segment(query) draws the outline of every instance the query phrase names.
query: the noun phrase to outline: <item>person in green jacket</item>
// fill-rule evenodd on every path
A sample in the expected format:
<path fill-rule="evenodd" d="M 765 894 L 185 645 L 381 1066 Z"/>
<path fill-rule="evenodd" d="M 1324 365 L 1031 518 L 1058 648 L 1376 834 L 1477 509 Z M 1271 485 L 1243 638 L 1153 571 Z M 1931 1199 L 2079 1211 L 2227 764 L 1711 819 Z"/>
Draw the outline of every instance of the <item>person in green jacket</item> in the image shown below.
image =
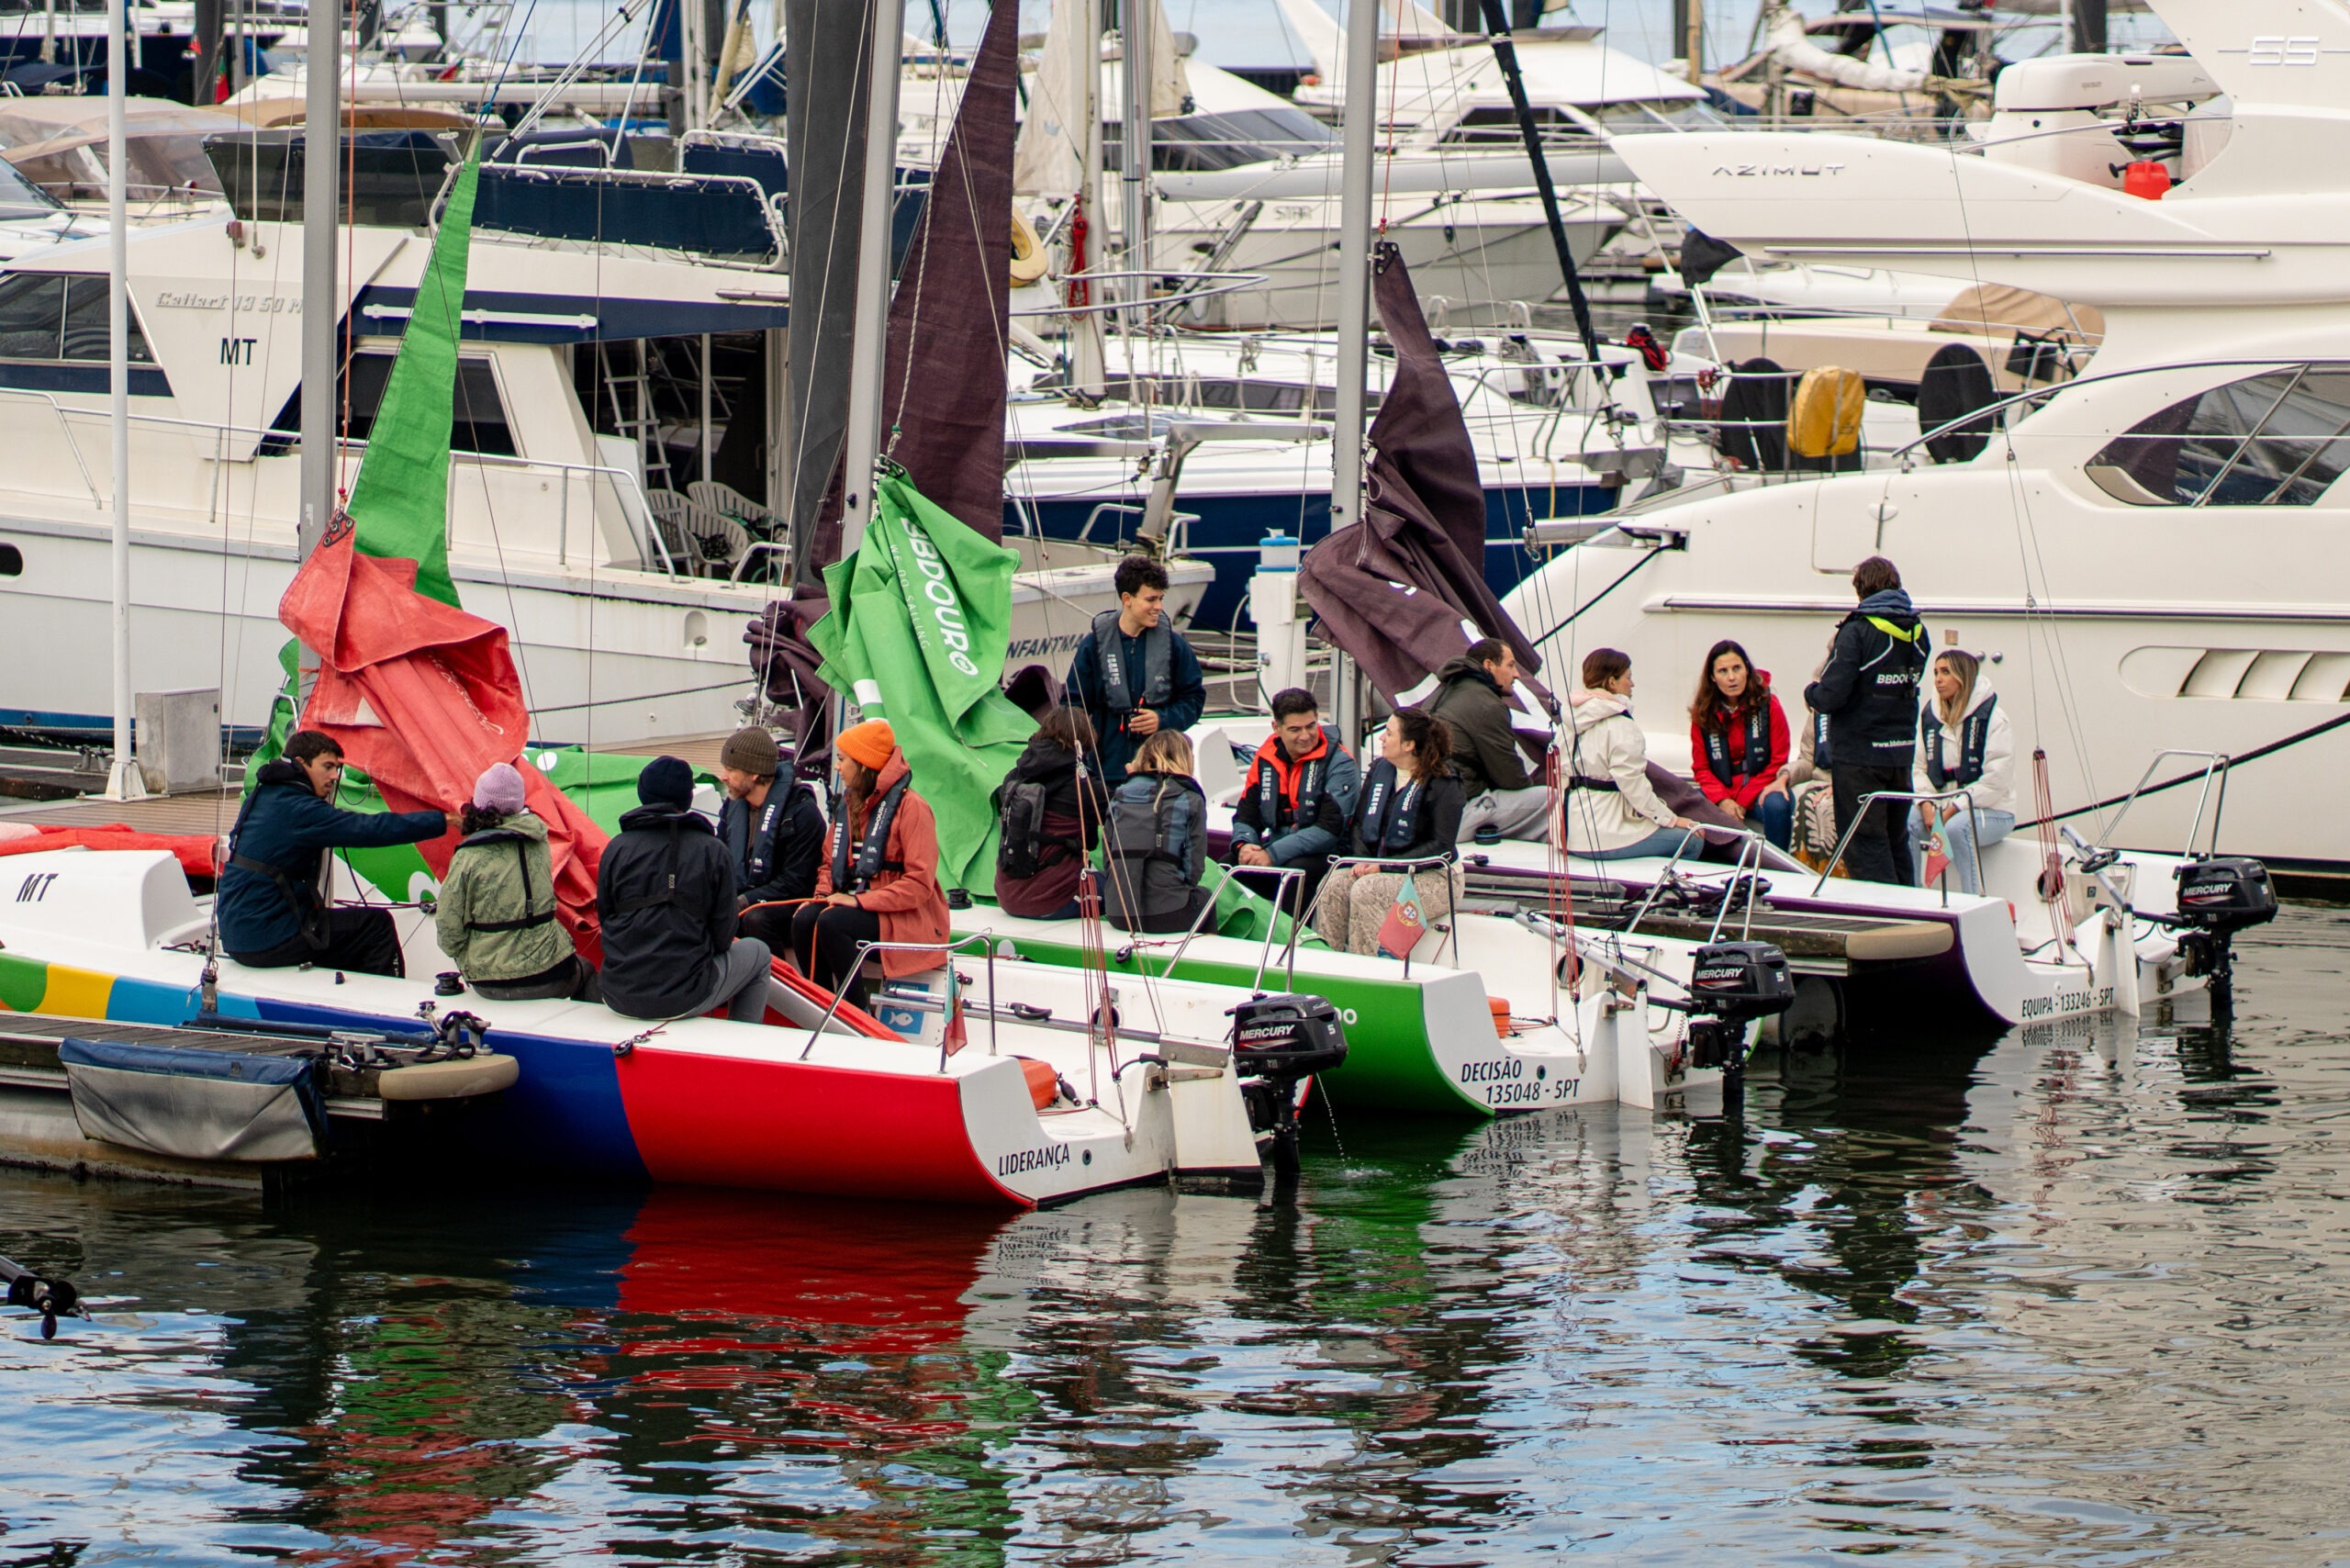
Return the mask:
<path fill-rule="evenodd" d="M 484 771 L 461 815 L 462 838 L 453 856 L 439 895 L 436 926 L 438 943 L 476 992 L 490 1000 L 509 1001 L 557 998 L 593 999 L 596 974 L 579 958 L 558 915 L 546 824 L 525 805 L 524 780 L 514 766 L 500 763 Z"/>

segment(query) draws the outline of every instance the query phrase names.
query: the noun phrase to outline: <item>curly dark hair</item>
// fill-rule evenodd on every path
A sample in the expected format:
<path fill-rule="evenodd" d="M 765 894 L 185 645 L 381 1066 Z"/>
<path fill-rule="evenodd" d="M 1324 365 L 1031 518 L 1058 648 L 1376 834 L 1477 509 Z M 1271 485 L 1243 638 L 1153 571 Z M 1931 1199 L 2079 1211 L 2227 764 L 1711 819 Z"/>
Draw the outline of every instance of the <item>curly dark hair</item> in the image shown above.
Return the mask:
<path fill-rule="evenodd" d="M 466 836 L 500 826 L 506 819 L 505 813 L 487 809 L 467 801 L 460 809 L 460 831 L 462 835 Z"/>
<path fill-rule="evenodd" d="M 1393 715 L 1402 739 L 1415 748 L 1415 777 L 1424 783 L 1437 777 L 1449 766 L 1454 748 L 1450 726 L 1446 721 L 1418 706 L 1397 709 Z"/>
<path fill-rule="evenodd" d="M 1735 655 L 1747 668 L 1749 679 L 1732 711 L 1732 718 L 1740 722 L 1765 704 L 1770 697 L 1767 680 L 1740 643 L 1729 638 L 1716 642 L 1706 656 L 1690 711 L 1693 722 L 1707 733 L 1719 732 L 1725 727 L 1719 713 L 1724 701 L 1714 681 L 1714 671 L 1719 660 L 1726 655 Z"/>

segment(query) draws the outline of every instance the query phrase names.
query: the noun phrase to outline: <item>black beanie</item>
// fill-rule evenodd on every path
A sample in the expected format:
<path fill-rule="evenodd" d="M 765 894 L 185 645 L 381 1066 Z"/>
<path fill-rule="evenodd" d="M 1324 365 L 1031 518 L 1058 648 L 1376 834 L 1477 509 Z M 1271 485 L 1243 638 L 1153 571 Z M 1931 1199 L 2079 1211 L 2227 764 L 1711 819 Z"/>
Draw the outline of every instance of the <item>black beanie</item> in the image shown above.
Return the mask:
<path fill-rule="evenodd" d="M 641 802 L 647 805 L 666 804 L 683 810 L 690 807 L 694 790 L 694 775 L 687 763 L 676 756 L 663 756 L 655 758 L 643 768 L 638 779 L 637 790 Z"/>

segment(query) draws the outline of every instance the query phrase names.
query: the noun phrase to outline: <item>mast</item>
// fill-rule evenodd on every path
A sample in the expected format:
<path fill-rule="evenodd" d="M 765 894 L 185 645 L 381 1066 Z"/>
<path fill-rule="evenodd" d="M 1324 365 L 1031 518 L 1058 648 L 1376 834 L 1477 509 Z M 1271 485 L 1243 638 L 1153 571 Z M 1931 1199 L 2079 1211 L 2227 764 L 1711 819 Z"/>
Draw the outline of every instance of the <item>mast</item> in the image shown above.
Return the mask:
<path fill-rule="evenodd" d="M 904 0 L 871 0 L 868 47 L 868 94 L 855 322 L 844 453 L 845 467 L 841 559 L 855 555 L 871 515 L 876 465 L 884 447 L 881 416 L 890 287 L 891 232 Z"/>
<path fill-rule="evenodd" d="M 306 556 L 323 536 L 335 510 L 337 454 L 335 409 L 338 370 L 335 339 L 340 314 L 335 249 L 341 156 L 340 55 L 342 0 L 310 0 L 308 17 L 305 88 L 303 222 L 304 244 L 300 434 L 300 497 L 297 552 Z"/>
<path fill-rule="evenodd" d="M 1101 0 L 1075 0 L 1082 20 L 1080 32 L 1086 40 L 1080 77 L 1082 84 L 1082 115 L 1079 134 L 1080 184 L 1077 195 L 1078 215 L 1087 227 L 1089 237 L 1083 272 L 1103 272 L 1099 261 L 1107 241 L 1100 227 L 1102 220 L 1102 158 L 1100 95 L 1102 19 Z M 1102 315 L 1095 309 L 1071 316 L 1068 343 L 1069 386 L 1079 393 L 1098 398 L 1106 387 L 1106 373 Z M 1088 285 L 1083 293 L 1088 306 L 1102 305 L 1102 285 Z"/>
<path fill-rule="evenodd" d="M 129 25 L 126 0 L 108 0 L 107 88 L 109 250 L 108 253 L 111 545 L 111 634 L 113 755 L 104 798 L 114 801 L 143 799 L 147 793 L 133 754 L 129 622 L 129 355 L 127 265 L 126 30 Z"/>
<path fill-rule="evenodd" d="M 1336 402 L 1332 453 L 1331 530 L 1360 522 L 1369 342 L 1371 219 L 1376 63 L 1382 6 L 1377 0 L 1350 0 L 1347 9 L 1341 175 L 1340 261 Z M 1351 660 L 1341 651 L 1334 658 L 1334 706 L 1343 739 L 1359 745 L 1362 717 L 1359 679 Z"/>
<path fill-rule="evenodd" d="M 1501 0 L 1481 0 L 1494 57 L 1501 70 L 1532 171 L 1586 358 L 1592 363 L 1602 388 L 1606 386 L 1592 314 L 1572 254 L 1540 133 L 1534 119 Z M 1694 9 L 1699 0 L 1690 0 Z"/>
<path fill-rule="evenodd" d="M 1147 268 L 1147 207 L 1149 190 L 1153 62 L 1150 56 L 1154 0 L 1120 0 L 1122 120 L 1121 210 L 1124 248 L 1122 270 L 1138 274 Z M 1123 313 L 1128 332 L 1144 326 L 1144 311 L 1138 307 L 1147 297 L 1146 279 L 1135 275 L 1125 280 L 1123 294 L 1136 307 Z"/>

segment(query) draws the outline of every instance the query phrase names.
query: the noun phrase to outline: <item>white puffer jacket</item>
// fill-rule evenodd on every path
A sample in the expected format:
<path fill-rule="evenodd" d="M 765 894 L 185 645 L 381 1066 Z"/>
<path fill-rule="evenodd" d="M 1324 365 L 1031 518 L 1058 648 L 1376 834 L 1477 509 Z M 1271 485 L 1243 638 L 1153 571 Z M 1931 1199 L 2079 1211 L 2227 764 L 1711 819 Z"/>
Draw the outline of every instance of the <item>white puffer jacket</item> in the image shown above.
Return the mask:
<path fill-rule="evenodd" d="M 1570 851 L 1602 851 L 1625 847 L 1673 823 L 1675 813 L 1660 800 L 1647 778 L 1645 737 L 1624 699 L 1610 692 L 1577 692 L 1570 707 L 1575 739 L 1566 759 L 1568 770 L 1573 777 L 1614 781 L 1616 790 L 1580 789 L 1571 790 L 1564 804 Z"/>
<path fill-rule="evenodd" d="M 1966 719 L 1996 698 L 1986 667 L 1980 669 L 1965 713 L 1957 724 L 1942 722 L 1941 704 L 1928 682 L 1919 727 L 1919 744 L 1913 770 L 1913 790 L 1922 794 L 1938 791 L 1927 768 L 1927 757 L 1937 746 L 1946 775 L 1953 780 L 1963 755 L 1963 726 Z M 1967 790 L 1976 810 L 2013 812 L 2015 804 L 2015 734 L 2005 704 L 1993 707 L 1986 736 L 1983 774 Z"/>

